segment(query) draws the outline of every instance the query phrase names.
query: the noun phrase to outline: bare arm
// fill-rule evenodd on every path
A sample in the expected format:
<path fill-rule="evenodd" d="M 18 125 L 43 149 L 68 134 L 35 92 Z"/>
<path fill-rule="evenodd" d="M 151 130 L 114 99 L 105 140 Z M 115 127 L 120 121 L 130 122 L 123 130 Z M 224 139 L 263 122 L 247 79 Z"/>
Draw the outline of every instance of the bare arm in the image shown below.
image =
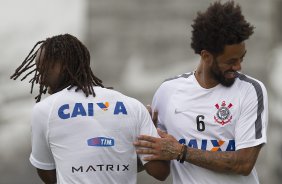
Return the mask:
<path fill-rule="evenodd" d="M 258 145 L 258 146 L 242 149 L 235 151 L 219 152 L 203 151 L 198 149 L 192 148 L 188 148 L 188 153 L 185 160 L 186 161 L 198 166 L 218 172 L 233 173 L 245 175 L 249 175 L 253 168 L 256 162 L 259 153 L 262 145 Z"/>
<path fill-rule="evenodd" d="M 166 179 L 170 172 L 170 162 L 168 161 L 153 160 L 155 161 L 150 161 L 145 164 L 144 167 L 147 173 L 157 179 L 161 181 L 164 181 Z"/>
<path fill-rule="evenodd" d="M 163 181 L 166 179 L 170 172 L 170 162 L 168 161 L 151 161 L 147 162 L 144 166 L 143 164 L 138 155 L 137 160 L 137 172 L 140 172 L 146 170 L 147 173 L 157 179 Z"/>
<path fill-rule="evenodd" d="M 247 175 L 250 173 L 254 166 L 261 148 L 261 145 L 253 147 L 247 148 L 235 151 L 219 152 L 204 151 L 199 149 L 189 148 L 187 150 L 187 154 L 185 160 L 186 161 L 195 165 L 211 170 L 219 172 L 231 173 L 238 174 Z M 137 152 L 139 154 L 152 154 L 152 156 L 146 157 L 145 160 L 175 160 L 181 151 L 182 146 L 174 137 L 159 130 L 158 131 L 161 138 L 157 138 L 144 135 L 139 137 L 139 141 L 135 142 L 136 146 L 147 148 L 145 149 L 138 149 Z"/>
<path fill-rule="evenodd" d="M 37 172 L 42 181 L 46 184 L 56 184 L 57 180 L 56 175 L 56 170 L 46 170 L 38 169 L 37 167 Z"/>

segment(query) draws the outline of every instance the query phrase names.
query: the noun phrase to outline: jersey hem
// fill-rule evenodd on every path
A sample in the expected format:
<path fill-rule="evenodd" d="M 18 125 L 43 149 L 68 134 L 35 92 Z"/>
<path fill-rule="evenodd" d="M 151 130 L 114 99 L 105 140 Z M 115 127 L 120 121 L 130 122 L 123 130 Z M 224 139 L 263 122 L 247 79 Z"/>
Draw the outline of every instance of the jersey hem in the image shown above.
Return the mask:
<path fill-rule="evenodd" d="M 55 164 L 51 163 L 45 163 L 37 161 L 31 154 L 29 159 L 32 165 L 37 168 L 45 170 L 51 170 L 56 169 Z"/>
<path fill-rule="evenodd" d="M 236 145 L 236 150 L 238 150 L 242 149 L 256 146 L 262 144 L 266 144 L 267 141 L 264 139 L 259 140 L 261 141 L 254 140 L 256 141 L 244 142 Z"/>

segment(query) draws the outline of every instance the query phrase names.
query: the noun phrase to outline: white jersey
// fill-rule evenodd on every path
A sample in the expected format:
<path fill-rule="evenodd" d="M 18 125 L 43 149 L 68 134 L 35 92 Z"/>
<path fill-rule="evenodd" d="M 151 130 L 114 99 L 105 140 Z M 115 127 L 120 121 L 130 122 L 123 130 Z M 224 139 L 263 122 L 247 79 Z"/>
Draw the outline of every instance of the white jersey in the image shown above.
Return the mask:
<path fill-rule="evenodd" d="M 261 82 L 246 75 L 240 74 L 231 87 L 225 87 L 220 84 L 210 89 L 202 88 L 197 81 L 193 73 L 187 73 L 164 82 L 157 91 L 153 99 L 152 108 L 158 110 L 158 127 L 166 131 L 175 137 L 179 142 L 191 147 L 209 151 L 233 151 L 266 143 L 266 129 L 268 121 L 268 102 L 266 90 L 264 86 Z M 182 164 L 175 160 L 171 162 L 173 183 L 178 184 L 182 183 L 201 184 L 259 184 L 258 177 L 255 169 L 252 170 L 251 174 L 247 176 L 215 172 L 186 162 Z"/>
<path fill-rule="evenodd" d="M 44 100 L 36 104 L 33 110 L 32 127 L 32 151 L 30 158 L 31 163 L 37 168 L 45 170 L 50 170 L 57 169 L 57 184 L 75 184 L 79 183 L 88 184 L 107 184 L 118 183 L 131 184 L 136 183 L 137 177 L 137 159 L 136 150 L 133 144 L 139 134 L 144 134 L 154 136 L 158 136 L 150 116 L 146 108 L 138 101 L 113 90 L 97 87 L 93 87 L 97 97 L 90 96 L 86 98 L 81 91 L 75 93 L 74 89 L 69 90 L 65 89 L 48 97 Z M 140 156 L 144 164 L 143 156 Z"/>

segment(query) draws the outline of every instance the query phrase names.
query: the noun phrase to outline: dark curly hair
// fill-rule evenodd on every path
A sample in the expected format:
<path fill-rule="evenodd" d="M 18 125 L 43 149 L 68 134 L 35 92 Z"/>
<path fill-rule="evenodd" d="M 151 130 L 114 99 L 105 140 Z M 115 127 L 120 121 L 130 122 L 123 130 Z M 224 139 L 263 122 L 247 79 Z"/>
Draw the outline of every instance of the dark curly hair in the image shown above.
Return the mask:
<path fill-rule="evenodd" d="M 253 34 L 254 27 L 247 22 L 242 14 L 240 6 L 237 3 L 235 6 L 234 1 L 229 1 L 223 4 L 218 1 L 210 5 L 206 11 L 202 13 L 198 12 L 197 16 L 194 20 L 194 22 L 192 25 L 192 38 L 191 46 L 196 54 L 200 54 L 202 50 L 206 50 L 210 52 L 215 56 L 220 54 L 224 51 L 224 46 L 229 45 L 241 43 L 242 41 L 247 40 L 249 36 Z"/>
<path fill-rule="evenodd" d="M 28 55 L 22 63 L 16 70 L 15 72 L 10 78 L 15 80 L 24 73 L 26 73 L 21 80 L 23 80 L 28 76 L 34 72 L 33 78 L 29 81 L 31 84 L 31 93 L 32 93 L 34 84 L 39 83 L 40 79 L 48 78 L 48 71 L 54 64 L 54 62 L 60 62 L 64 69 L 61 75 L 63 79 L 56 90 L 56 92 L 61 90 L 66 87 L 69 89 L 76 86 L 76 90 L 82 90 L 85 94 L 87 96 L 91 95 L 95 96 L 93 86 L 99 86 L 104 87 L 101 80 L 94 75 L 90 67 L 90 55 L 88 50 L 82 42 L 75 37 L 69 34 L 62 35 L 58 35 L 36 43 Z M 35 98 L 37 103 L 41 100 L 41 96 L 46 93 L 48 87 L 43 84 L 39 84 L 39 94 Z M 38 52 L 40 59 L 42 56 L 42 63 L 39 70 L 38 66 L 36 66 L 35 59 Z M 42 51 L 44 48 L 44 53 L 41 57 Z M 38 48 L 36 47 L 41 46 Z"/>

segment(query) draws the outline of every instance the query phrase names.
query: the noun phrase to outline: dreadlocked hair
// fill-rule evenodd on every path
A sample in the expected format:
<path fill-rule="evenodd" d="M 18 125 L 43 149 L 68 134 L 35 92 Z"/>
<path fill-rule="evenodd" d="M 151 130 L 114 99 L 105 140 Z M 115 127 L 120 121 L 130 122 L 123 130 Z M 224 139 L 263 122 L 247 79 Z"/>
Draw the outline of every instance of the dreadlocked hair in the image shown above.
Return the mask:
<path fill-rule="evenodd" d="M 91 69 L 90 64 L 90 55 L 88 49 L 75 37 L 69 34 L 65 34 L 63 35 L 59 35 L 48 38 L 46 40 L 37 42 L 19 67 L 15 71 L 13 75 L 12 74 L 10 78 L 15 80 L 24 73 L 26 74 L 21 78 L 21 82 L 28 76 L 34 73 L 33 78 L 28 82 L 31 83 L 31 94 L 33 91 L 34 83 L 38 84 L 40 80 L 45 80 L 48 76 L 48 70 L 53 67 L 56 62 L 60 62 L 61 66 L 61 72 L 62 82 L 58 84 L 56 92 L 68 87 L 67 89 L 69 90 L 74 87 L 76 87 L 75 91 L 82 90 L 86 96 L 92 95 L 95 97 L 93 86 L 97 86 L 104 87 L 101 80 L 94 75 Z M 37 103 L 41 100 L 41 96 L 47 92 L 47 86 L 43 84 L 39 84 L 39 94 L 35 98 Z M 37 65 L 35 61 L 36 55 L 40 60 L 40 69 Z"/>

